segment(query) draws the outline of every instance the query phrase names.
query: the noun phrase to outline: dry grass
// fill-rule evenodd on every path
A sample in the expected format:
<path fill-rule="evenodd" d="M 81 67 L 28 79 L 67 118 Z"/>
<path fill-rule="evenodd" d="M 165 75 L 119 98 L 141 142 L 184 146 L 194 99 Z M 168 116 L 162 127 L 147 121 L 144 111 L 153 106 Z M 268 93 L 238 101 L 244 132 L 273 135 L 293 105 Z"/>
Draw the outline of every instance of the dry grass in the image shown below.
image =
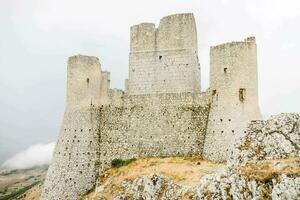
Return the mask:
<path fill-rule="evenodd" d="M 103 197 L 106 199 L 111 199 L 112 195 L 116 195 L 122 191 L 121 184 L 124 180 L 133 180 L 141 176 L 157 174 L 166 176 L 172 179 L 175 183 L 190 186 L 197 186 L 199 183 L 200 177 L 208 173 L 210 173 L 224 166 L 224 164 L 216 163 L 204 160 L 199 157 L 170 157 L 168 158 L 146 158 L 140 159 L 129 164 L 129 165 L 118 168 L 113 168 L 108 170 L 101 175 L 101 185 L 108 185 L 104 188 Z M 94 199 L 95 194 L 90 194 L 87 199 Z M 107 184 L 110 180 L 111 182 Z"/>
<path fill-rule="evenodd" d="M 19 199 L 21 200 L 39 200 L 41 195 L 42 187 L 43 185 L 41 184 L 39 184 L 35 186 L 29 190 L 23 195 L 22 194 L 22 198 Z"/>
<path fill-rule="evenodd" d="M 300 159 L 299 157 L 297 158 L 282 159 L 274 160 L 267 160 L 261 161 L 255 164 L 248 164 L 248 165 L 244 167 L 238 168 L 241 174 L 249 178 L 249 179 L 253 179 L 264 182 L 272 180 L 273 178 L 277 179 L 279 177 L 283 174 L 300 175 Z"/>
<path fill-rule="evenodd" d="M 223 164 L 215 163 L 203 160 L 198 157 L 190 157 L 186 158 L 178 157 L 171 157 L 169 158 L 148 158 L 140 159 L 126 166 L 118 168 L 113 168 L 108 170 L 101 175 L 102 182 L 105 182 L 108 178 L 113 179 L 113 182 L 118 184 L 125 180 L 132 180 L 145 175 L 160 174 L 171 178 L 177 183 L 191 186 L 195 186 L 199 183 L 199 178 L 203 175 L 211 172 L 219 168 L 224 166 Z"/>

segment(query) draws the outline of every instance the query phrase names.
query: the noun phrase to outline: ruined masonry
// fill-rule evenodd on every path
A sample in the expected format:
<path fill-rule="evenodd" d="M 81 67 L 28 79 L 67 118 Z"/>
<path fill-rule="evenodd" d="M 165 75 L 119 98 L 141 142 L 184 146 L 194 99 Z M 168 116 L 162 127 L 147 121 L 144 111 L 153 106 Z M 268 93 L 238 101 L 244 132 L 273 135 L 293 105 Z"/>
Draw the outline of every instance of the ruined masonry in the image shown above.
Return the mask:
<path fill-rule="evenodd" d="M 200 66 L 198 57 L 197 36 L 195 21 L 193 14 L 177 14 L 162 18 L 157 29 L 153 23 L 144 23 L 131 27 L 128 81 L 125 79 L 125 91 L 117 89 L 110 89 L 110 72 L 101 71 L 99 59 L 95 57 L 78 55 L 69 58 L 68 64 L 67 87 L 67 104 L 61 129 L 51 164 L 46 179 L 41 199 L 45 200 L 68 199 L 72 200 L 87 192 L 95 185 L 99 172 L 108 169 L 112 160 L 118 158 L 124 159 L 157 156 L 184 156 L 201 155 L 209 160 L 226 161 L 235 140 L 243 136 L 247 123 L 251 120 L 260 119 L 257 90 L 257 55 L 255 38 L 251 37 L 241 42 L 234 42 L 212 47 L 210 51 L 211 62 L 210 77 L 210 88 L 202 93 L 200 89 Z"/>

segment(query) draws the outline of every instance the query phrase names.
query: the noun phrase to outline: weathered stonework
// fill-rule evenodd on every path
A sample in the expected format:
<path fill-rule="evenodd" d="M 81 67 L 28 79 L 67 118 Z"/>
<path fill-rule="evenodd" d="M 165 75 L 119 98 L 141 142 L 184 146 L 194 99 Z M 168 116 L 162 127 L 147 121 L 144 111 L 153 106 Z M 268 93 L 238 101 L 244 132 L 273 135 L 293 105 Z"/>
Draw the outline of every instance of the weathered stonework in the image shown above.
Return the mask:
<path fill-rule="evenodd" d="M 260 110 L 258 104 L 257 69 L 257 54 L 255 38 L 251 37 L 242 42 L 234 42 L 212 47 L 210 51 L 210 89 L 212 92 L 212 100 L 204 151 L 204 156 L 209 159 L 214 160 L 227 160 L 231 146 L 240 138 L 245 134 L 247 124 L 250 120 L 259 119 L 261 118 Z"/>
<path fill-rule="evenodd" d="M 100 133 L 99 128 L 99 120 L 100 114 L 99 109 L 91 108 L 76 108 L 67 108 L 65 112 L 63 123 L 53 156 L 52 162 L 48 170 L 46 179 L 44 185 L 44 189 L 41 198 L 46 200 L 55 199 L 76 199 L 76 197 L 86 192 L 94 186 L 99 170 L 99 137 Z"/>
<path fill-rule="evenodd" d="M 159 27 L 156 29 L 154 24 L 150 23 L 144 23 L 137 25 L 131 27 L 131 43 L 129 59 L 129 65 L 128 94 L 132 95 L 170 93 L 183 93 L 187 92 L 196 93 L 200 93 L 200 66 L 198 57 L 197 34 L 195 20 L 193 14 L 177 14 L 162 18 Z"/>
<path fill-rule="evenodd" d="M 210 159 L 222 161 L 227 159 L 229 150 L 236 139 L 240 138 L 240 133 L 245 127 L 248 120 L 260 118 L 259 108 L 257 101 L 257 80 L 256 47 L 255 38 L 249 38 L 242 42 L 235 42 L 211 48 L 211 88 L 205 92 L 200 92 L 200 70 L 198 58 L 197 36 L 195 22 L 193 14 L 179 14 L 166 17 L 162 19 L 158 28 L 148 22 L 131 27 L 131 43 L 129 59 L 129 77 L 125 82 L 125 91 L 117 89 L 110 89 L 110 73 L 102 71 L 98 58 L 94 57 L 78 55 L 69 58 L 68 67 L 67 105 L 61 130 L 45 183 L 41 199 L 45 200 L 64 199 L 75 199 L 92 188 L 99 172 L 110 167 L 111 161 L 116 158 L 122 159 L 159 156 L 183 156 L 202 155 Z"/>

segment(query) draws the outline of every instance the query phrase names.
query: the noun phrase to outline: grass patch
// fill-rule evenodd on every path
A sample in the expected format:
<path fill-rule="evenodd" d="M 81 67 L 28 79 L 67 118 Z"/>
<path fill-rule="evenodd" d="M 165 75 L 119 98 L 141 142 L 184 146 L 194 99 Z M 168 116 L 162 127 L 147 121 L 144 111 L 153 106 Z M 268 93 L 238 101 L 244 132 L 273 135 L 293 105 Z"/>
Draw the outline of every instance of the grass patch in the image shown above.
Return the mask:
<path fill-rule="evenodd" d="M 137 160 L 135 159 L 137 158 L 133 158 L 125 160 L 121 159 L 113 159 L 111 162 L 111 166 L 114 167 L 120 167 L 125 166 Z"/>

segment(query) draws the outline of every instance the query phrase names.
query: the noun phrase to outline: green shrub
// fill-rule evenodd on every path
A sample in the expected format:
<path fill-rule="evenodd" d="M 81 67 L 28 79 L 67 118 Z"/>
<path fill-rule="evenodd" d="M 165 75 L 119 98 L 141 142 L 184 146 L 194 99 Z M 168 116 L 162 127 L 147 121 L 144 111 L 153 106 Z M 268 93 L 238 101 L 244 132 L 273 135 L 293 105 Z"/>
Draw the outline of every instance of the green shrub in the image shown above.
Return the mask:
<path fill-rule="evenodd" d="M 111 162 L 111 166 L 114 167 L 118 167 L 125 166 L 136 160 L 136 158 L 132 158 L 130 159 L 125 160 L 121 159 L 113 159 Z"/>

